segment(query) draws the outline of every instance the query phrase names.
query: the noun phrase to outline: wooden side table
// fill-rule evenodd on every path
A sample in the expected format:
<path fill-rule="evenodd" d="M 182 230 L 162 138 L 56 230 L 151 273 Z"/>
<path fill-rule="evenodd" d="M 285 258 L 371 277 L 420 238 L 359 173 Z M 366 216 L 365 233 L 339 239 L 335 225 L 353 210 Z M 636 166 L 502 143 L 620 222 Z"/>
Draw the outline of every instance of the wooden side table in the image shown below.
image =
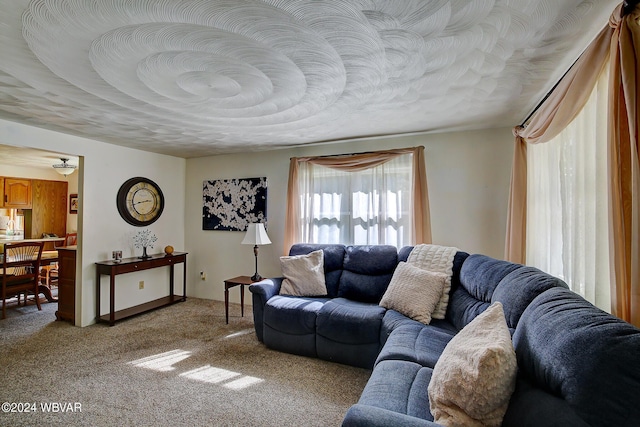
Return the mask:
<path fill-rule="evenodd" d="M 228 325 L 229 313 L 229 289 L 236 286 L 241 286 L 241 316 L 244 317 L 244 286 L 254 283 L 249 276 L 239 276 L 234 278 L 225 280 L 224 282 L 225 288 L 224 290 L 225 294 L 225 314 L 226 322 Z"/>

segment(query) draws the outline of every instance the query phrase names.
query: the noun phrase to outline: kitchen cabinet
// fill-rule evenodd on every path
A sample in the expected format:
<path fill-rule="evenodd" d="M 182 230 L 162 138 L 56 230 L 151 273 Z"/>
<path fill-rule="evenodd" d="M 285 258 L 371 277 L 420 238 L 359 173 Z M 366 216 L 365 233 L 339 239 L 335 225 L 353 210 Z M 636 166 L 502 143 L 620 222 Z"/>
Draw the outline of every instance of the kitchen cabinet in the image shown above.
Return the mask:
<path fill-rule="evenodd" d="M 30 209 L 32 208 L 32 181 L 28 179 L 12 178 L 0 178 L 3 182 L 2 201 L 3 203 L 2 207 L 7 208 Z"/>
<path fill-rule="evenodd" d="M 25 212 L 25 236 L 32 238 L 41 238 L 43 233 L 54 234 L 60 237 L 64 237 L 66 233 L 67 217 L 67 197 L 68 183 L 61 181 L 38 180 L 34 179 L 32 182 L 32 209 Z M 43 250 L 54 250 L 53 243 L 46 243 Z"/>

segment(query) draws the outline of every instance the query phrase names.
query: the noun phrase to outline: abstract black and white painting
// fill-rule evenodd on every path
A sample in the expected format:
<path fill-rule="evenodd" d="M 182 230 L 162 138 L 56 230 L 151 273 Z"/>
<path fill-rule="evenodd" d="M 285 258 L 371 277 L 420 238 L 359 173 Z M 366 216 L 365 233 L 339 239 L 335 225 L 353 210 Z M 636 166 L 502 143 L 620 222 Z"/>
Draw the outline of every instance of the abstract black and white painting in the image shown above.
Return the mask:
<path fill-rule="evenodd" d="M 249 224 L 257 222 L 266 223 L 267 181 L 266 177 L 255 178 L 208 180 L 203 181 L 203 230 L 246 231 Z"/>

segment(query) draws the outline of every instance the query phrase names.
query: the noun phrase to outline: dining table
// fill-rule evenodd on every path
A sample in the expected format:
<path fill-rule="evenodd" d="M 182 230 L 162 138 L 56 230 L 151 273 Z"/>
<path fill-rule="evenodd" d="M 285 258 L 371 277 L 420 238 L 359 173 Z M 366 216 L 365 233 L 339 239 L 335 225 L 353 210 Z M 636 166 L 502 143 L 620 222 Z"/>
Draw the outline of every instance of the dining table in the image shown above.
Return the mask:
<path fill-rule="evenodd" d="M 51 242 L 55 244 L 60 242 L 64 242 L 65 237 L 53 237 L 31 238 L 25 238 L 25 236 L 21 234 L 12 234 L 0 233 L 0 244 L 8 243 L 23 242 L 42 242 L 46 243 Z"/>

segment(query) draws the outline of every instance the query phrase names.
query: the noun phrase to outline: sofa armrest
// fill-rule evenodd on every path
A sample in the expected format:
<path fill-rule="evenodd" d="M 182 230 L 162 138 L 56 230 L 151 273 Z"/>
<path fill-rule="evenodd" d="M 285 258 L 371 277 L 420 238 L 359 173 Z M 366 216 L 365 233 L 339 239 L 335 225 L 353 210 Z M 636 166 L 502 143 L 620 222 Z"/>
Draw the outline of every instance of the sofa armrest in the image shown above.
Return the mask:
<path fill-rule="evenodd" d="M 258 282 L 253 283 L 249 286 L 249 290 L 255 295 L 259 296 L 263 306 L 267 303 L 265 302 L 272 297 L 279 294 L 280 289 L 283 279 L 284 278 L 267 278 L 269 279 L 264 279 Z"/>
<path fill-rule="evenodd" d="M 373 427 L 377 426 L 382 427 L 396 426 L 409 427 L 437 427 L 441 425 L 427 420 L 395 412 L 385 409 L 373 406 L 360 404 L 354 404 L 347 412 L 342 424 L 343 427 Z"/>
<path fill-rule="evenodd" d="M 254 326 L 258 340 L 263 343 L 263 326 L 264 308 L 268 300 L 279 293 L 283 278 L 271 278 L 269 279 L 264 279 L 249 286 L 249 290 L 252 294 L 252 303 L 254 322 Z"/>

